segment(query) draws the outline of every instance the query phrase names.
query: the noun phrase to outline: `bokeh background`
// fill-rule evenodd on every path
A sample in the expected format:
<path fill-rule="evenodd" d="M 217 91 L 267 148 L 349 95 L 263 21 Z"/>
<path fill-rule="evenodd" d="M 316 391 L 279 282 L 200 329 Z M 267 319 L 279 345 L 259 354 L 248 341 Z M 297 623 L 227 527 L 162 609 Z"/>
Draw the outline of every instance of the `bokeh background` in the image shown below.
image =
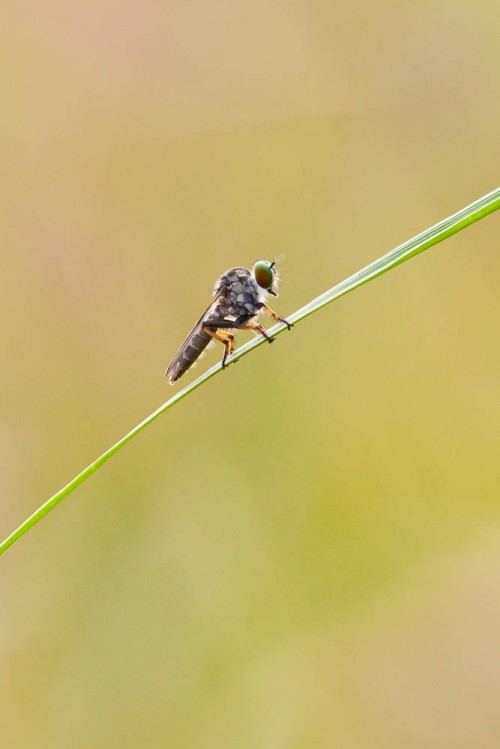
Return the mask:
<path fill-rule="evenodd" d="M 500 475 L 499 218 L 496 214 L 317 314 L 198 390 L 135 440 L 9 551 L 0 564 L 0 722 L 3 745 L 24 749 L 119 747 L 342 749 L 482 749 L 500 745 Z M 328 2 L 321 0 L 240 3 L 18 0 L 2 9 L 1 40 L 2 263 L 1 536 L 6 535 L 52 493 L 174 392 L 162 376 L 168 361 L 208 302 L 213 281 L 227 268 L 286 253 L 278 311 L 285 315 L 411 236 L 499 185 L 499 2 Z M 202 361 L 205 368 L 221 355 L 216 349 Z"/>

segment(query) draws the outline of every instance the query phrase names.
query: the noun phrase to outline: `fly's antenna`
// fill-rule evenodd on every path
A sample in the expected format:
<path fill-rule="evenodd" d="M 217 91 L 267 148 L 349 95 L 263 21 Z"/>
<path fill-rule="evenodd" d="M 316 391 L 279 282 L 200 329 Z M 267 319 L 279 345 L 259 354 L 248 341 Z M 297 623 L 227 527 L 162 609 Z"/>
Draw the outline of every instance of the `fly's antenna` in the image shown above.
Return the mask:
<path fill-rule="evenodd" d="M 282 261 L 286 259 L 286 253 L 280 253 L 280 255 L 274 258 L 274 259 L 271 265 L 271 269 L 275 264 L 281 265 Z"/>

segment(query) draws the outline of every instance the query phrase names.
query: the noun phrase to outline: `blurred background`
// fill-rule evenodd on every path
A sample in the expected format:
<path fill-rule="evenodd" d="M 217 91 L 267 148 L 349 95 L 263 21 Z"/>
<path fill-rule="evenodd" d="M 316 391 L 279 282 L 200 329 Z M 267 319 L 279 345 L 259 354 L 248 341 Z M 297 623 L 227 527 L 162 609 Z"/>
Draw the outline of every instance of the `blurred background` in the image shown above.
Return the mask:
<path fill-rule="evenodd" d="M 0 560 L 0 723 L 3 744 L 23 749 L 118 747 L 353 749 L 489 748 L 500 745 L 500 502 L 499 219 L 496 214 L 317 314 L 194 393 L 125 448 Z M 285 315 L 403 241 L 499 186 L 499 2 L 411 2 L 349 3 L 320 0 L 240 3 L 19 0 L 2 10 L 0 44 L 3 110 L 0 142 L 4 175 L 1 206 L 3 361 L 1 372 L 1 537 L 8 535 L 36 507 L 174 392 L 162 374 L 181 341 L 209 302 L 214 279 L 230 267 L 285 254 L 277 311 Z M 180 382 L 183 386 L 222 355 L 217 348 Z"/>

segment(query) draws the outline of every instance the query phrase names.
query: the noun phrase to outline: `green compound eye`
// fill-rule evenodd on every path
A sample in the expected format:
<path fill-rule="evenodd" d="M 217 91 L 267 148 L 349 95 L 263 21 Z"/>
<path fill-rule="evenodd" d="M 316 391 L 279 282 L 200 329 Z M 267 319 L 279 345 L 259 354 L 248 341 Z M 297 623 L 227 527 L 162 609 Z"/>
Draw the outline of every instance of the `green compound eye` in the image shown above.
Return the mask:
<path fill-rule="evenodd" d="M 273 283 L 274 277 L 273 269 L 274 264 L 267 261 L 257 261 L 253 267 L 253 274 L 257 283 L 261 288 L 270 289 Z"/>

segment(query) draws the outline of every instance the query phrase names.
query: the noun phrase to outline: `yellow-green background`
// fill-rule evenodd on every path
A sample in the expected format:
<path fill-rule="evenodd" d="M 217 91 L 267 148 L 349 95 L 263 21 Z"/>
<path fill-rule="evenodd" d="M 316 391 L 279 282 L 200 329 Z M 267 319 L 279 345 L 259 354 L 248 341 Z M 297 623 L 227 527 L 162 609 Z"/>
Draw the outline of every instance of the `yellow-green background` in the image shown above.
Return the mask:
<path fill-rule="evenodd" d="M 220 749 L 489 749 L 500 745 L 500 478 L 499 217 L 495 215 L 324 310 L 203 387 L 143 433 L 7 553 L 0 561 L 0 729 L 2 746 L 29 749 L 159 748 Z M 200 2 L 19 0 L 3 9 L 0 36 L 2 111 L 0 122 L 2 287 L 1 446 L 1 536 L 5 536 L 54 491 L 174 392 L 162 376 L 170 358 L 207 303 L 214 279 L 227 268 L 285 254 L 282 291 L 275 308 L 285 315 L 399 243 L 499 185 L 499 2 L 424 2 Z M 200 367 L 217 361 L 218 349 Z"/>

